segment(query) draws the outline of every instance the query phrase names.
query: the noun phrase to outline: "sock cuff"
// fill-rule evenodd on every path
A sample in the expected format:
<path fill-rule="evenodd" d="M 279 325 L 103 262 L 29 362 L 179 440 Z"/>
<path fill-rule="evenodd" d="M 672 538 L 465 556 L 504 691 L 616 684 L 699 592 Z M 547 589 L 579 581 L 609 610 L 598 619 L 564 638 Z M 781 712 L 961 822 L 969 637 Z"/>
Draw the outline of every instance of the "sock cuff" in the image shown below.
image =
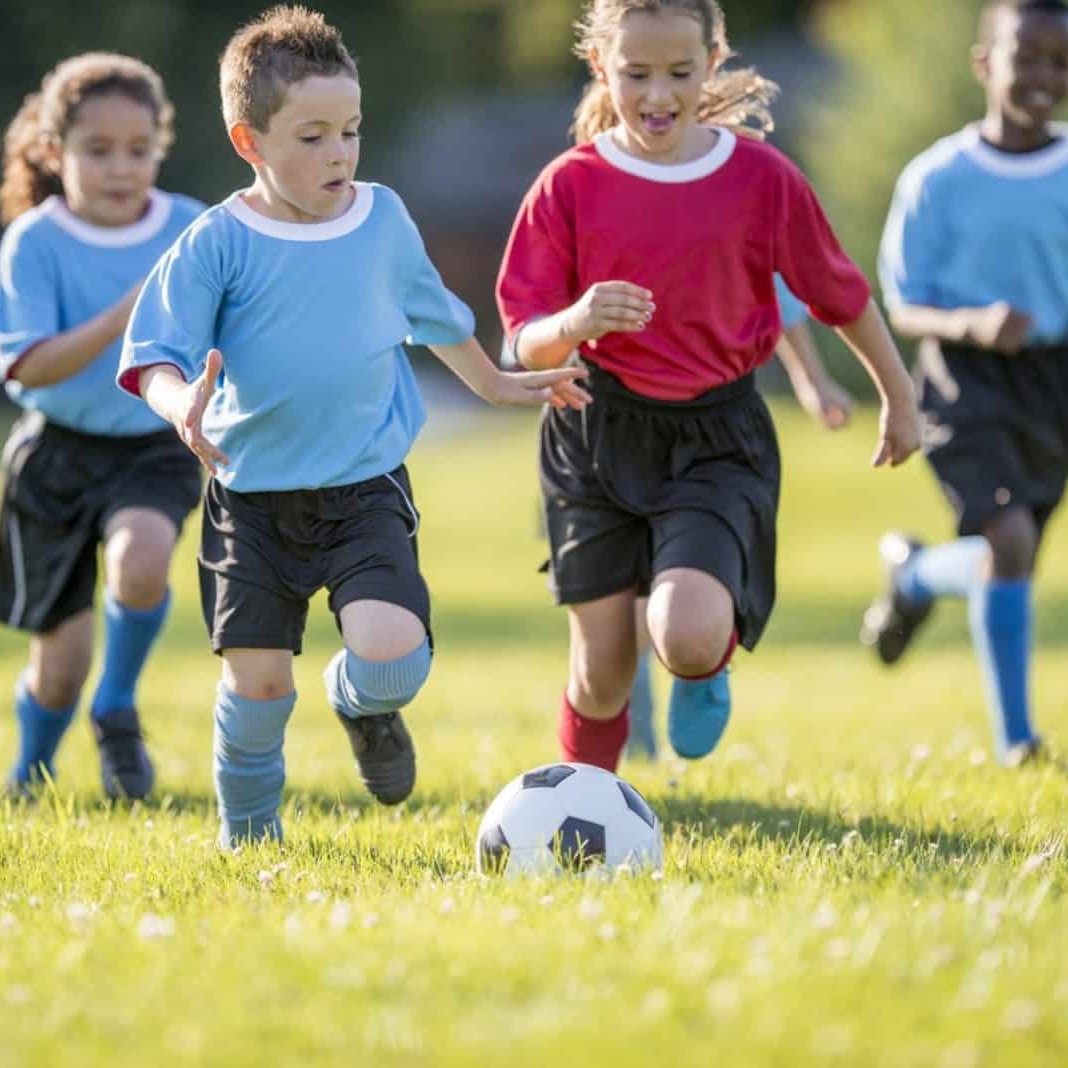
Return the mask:
<path fill-rule="evenodd" d="M 40 704 L 32 694 L 26 682 L 25 671 L 17 677 L 15 688 L 16 703 L 22 705 L 34 714 L 43 717 L 51 717 L 57 723 L 62 722 L 68 725 L 74 716 L 77 708 L 77 700 L 67 708 L 56 710 L 50 709 Z"/>
<path fill-rule="evenodd" d="M 346 649 L 345 664 L 345 674 L 357 697 L 368 697 L 375 701 L 410 701 L 424 684 L 429 674 L 432 656 L 429 640 L 427 637 L 418 647 L 402 657 L 389 661 L 369 661 Z"/>
<path fill-rule="evenodd" d="M 154 607 L 147 609 L 133 609 L 123 604 L 112 596 L 111 591 L 105 591 L 104 600 L 105 613 L 108 618 L 115 619 L 124 619 L 136 621 L 154 622 L 164 617 L 168 612 L 172 597 L 170 588 L 168 587 L 161 601 Z"/>
<path fill-rule="evenodd" d="M 217 689 L 217 698 L 215 708 L 215 723 L 223 739 L 247 752 L 266 753 L 281 746 L 285 729 L 296 702 L 297 692 L 278 698 L 266 700 L 255 700 L 235 694 L 220 682 Z"/>

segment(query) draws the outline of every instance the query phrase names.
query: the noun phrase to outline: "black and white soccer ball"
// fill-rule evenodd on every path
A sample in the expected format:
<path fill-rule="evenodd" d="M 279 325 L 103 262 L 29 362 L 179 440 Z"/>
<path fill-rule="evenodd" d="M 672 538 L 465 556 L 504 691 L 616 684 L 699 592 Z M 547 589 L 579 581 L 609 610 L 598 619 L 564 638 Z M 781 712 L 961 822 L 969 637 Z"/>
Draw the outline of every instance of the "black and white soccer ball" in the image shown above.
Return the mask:
<path fill-rule="evenodd" d="M 582 763 L 562 763 L 538 767 L 512 780 L 491 803 L 481 823 L 476 840 L 476 862 L 479 873 L 510 876 L 584 870 L 599 865 L 611 870 L 626 865 L 632 869 L 661 869 L 663 856 L 663 838 L 660 822 L 650 806 L 634 787 L 608 771 Z"/>

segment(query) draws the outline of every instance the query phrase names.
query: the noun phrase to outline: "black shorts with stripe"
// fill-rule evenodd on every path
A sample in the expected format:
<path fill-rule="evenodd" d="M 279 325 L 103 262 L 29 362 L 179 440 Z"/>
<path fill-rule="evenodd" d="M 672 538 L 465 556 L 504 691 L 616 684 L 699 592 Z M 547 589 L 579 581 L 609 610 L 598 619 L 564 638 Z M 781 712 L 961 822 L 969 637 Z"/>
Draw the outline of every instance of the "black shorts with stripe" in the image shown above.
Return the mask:
<path fill-rule="evenodd" d="M 419 521 L 406 468 L 402 466 L 387 474 L 358 483 L 318 489 L 242 493 L 229 490 L 213 478 L 206 489 L 199 563 L 202 609 L 214 651 L 236 648 L 281 649 L 300 654 L 310 598 L 321 589 L 329 591 L 329 605 L 339 624 L 343 606 L 362 599 L 379 600 L 409 609 L 430 632 L 430 597 L 418 564 L 417 535 Z"/>
<path fill-rule="evenodd" d="M 962 535 L 980 534 L 988 521 L 1007 508 L 1023 507 L 1030 511 L 1041 530 L 1063 497 L 1068 471 L 1068 346 L 1032 348 L 1012 356 L 966 346 L 928 340 L 921 343 L 917 368 L 920 403 L 924 418 L 924 450 L 957 517 L 958 532 Z"/>
<path fill-rule="evenodd" d="M 579 604 L 629 590 L 645 596 L 654 578 L 667 569 L 685 567 L 709 573 L 725 586 L 733 598 L 740 642 L 750 650 L 756 645 L 770 616 L 775 596 L 776 524 L 780 485 L 780 459 L 774 425 L 751 375 L 686 402 L 661 402 L 634 393 L 601 368 L 591 364 L 588 385 L 595 401 L 584 411 L 547 409 L 542 421 L 540 467 L 546 524 L 550 545 L 550 583 L 558 604 Z"/>
<path fill-rule="evenodd" d="M 0 615 L 9 626 L 43 634 L 92 606 L 98 572 L 97 551 L 112 517 L 126 508 L 144 508 L 164 514 L 178 530 L 198 503 L 201 489 L 200 464 L 171 429 L 138 436 L 104 436 L 84 434 L 47 421 L 39 412 L 27 412 L 16 422 L 3 452 L 4 489 L 0 517 Z"/>

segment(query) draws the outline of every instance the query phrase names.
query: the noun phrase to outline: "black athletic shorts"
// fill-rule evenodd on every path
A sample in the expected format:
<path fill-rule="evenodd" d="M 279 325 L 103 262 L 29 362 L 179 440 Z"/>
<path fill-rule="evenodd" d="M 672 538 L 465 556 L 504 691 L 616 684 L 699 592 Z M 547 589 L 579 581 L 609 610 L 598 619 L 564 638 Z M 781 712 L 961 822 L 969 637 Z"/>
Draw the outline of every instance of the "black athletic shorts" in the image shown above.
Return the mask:
<path fill-rule="evenodd" d="M 588 387 L 595 401 L 585 411 L 546 409 L 541 428 L 540 471 L 551 557 L 549 567 L 552 588 L 558 604 L 584 603 L 630 589 L 645 596 L 655 575 L 672 568 L 687 567 L 709 573 L 726 587 L 734 600 L 739 640 L 749 650 L 756 645 L 769 617 L 775 597 L 776 523 L 780 484 L 780 462 L 775 430 L 769 411 L 749 376 L 685 402 L 661 402 L 633 393 L 611 375 L 591 363 Z"/>
<path fill-rule="evenodd" d="M 1043 528 L 1063 496 L 1068 468 L 1068 347 L 1032 348 L 1014 357 L 971 347 L 926 340 L 921 344 L 917 368 L 920 403 L 924 418 L 924 450 L 956 514 L 960 535 L 978 534 L 992 517 L 1010 507 L 1025 507 Z"/>
<path fill-rule="evenodd" d="M 15 424 L 3 452 L 4 489 L 0 518 L 0 613 L 8 625 L 36 633 L 46 633 L 92 605 L 97 577 L 97 548 L 112 517 L 125 508 L 148 508 L 166 515 L 178 530 L 199 501 L 201 486 L 199 463 L 171 429 L 130 437 L 88 435 L 47 422 L 38 412 L 26 412 Z"/>
<path fill-rule="evenodd" d="M 245 493 L 230 491 L 213 478 L 206 489 L 199 562 L 202 608 L 215 653 L 230 648 L 281 649 L 300 654 L 310 598 L 323 587 L 329 591 L 331 609 L 337 619 L 344 605 L 362 599 L 379 600 L 404 607 L 416 615 L 430 632 L 430 606 L 427 586 L 419 570 L 416 536 L 419 522 L 406 469 L 402 466 L 388 474 L 358 483 L 320 489 Z"/>

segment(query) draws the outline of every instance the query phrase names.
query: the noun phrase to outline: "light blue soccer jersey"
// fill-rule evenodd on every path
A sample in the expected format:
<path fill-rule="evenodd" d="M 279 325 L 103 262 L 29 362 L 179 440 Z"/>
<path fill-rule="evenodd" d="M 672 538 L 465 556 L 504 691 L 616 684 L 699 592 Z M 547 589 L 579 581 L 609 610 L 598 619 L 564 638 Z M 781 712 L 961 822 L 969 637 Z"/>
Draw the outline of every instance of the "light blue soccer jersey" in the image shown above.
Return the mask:
<path fill-rule="evenodd" d="M 61 197 L 52 197 L 20 216 L 7 229 L 0 244 L 0 367 L 10 397 L 23 408 L 40 410 L 51 422 L 91 435 L 128 436 L 160 431 L 166 425 L 147 407 L 114 387 L 122 346 L 119 338 L 78 373 L 51 386 L 29 389 L 8 377 L 15 362 L 35 344 L 85 322 L 114 305 L 151 271 L 157 261 L 205 206 L 193 199 L 152 190 L 147 214 L 134 225 L 114 228 L 96 227 L 72 214 Z"/>
<path fill-rule="evenodd" d="M 188 381 L 202 373 L 209 348 L 221 350 L 224 369 L 204 417 L 204 432 L 231 460 L 218 476 L 226 487 L 243 492 L 316 488 L 353 483 L 387 473 L 403 462 L 426 416 L 403 343 L 458 344 L 474 335 L 473 313 L 444 286 L 402 201 L 391 189 L 375 184 L 357 183 L 354 204 L 336 220 L 312 224 L 281 223 L 253 211 L 237 193 L 202 216 L 157 265 L 141 293 L 126 335 L 119 382 L 136 391 L 137 369 L 164 363 L 174 365 Z"/>
<path fill-rule="evenodd" d="M 794 295 L 780 275 L 776 274 L 774 280 L 783 328 L 789 329 L 800 324 L 809 318 L 808 307 Z"/>
<path fill-rule="evenodd" d="M 886 304 L 891 308 L 907 303 L 941 308 L 982 307 L 1002 300 L 1033 317 L 1032 343 L 1053 343 L 1068 340 L 1068 137 L 1063 136 L 1043 149 L 1021 155 L 997 151 L 982 140 L 977 127 L 970 126 L 931 147 L 908 166 L 899 180 L 882 242 L 879 268 Z"/>

